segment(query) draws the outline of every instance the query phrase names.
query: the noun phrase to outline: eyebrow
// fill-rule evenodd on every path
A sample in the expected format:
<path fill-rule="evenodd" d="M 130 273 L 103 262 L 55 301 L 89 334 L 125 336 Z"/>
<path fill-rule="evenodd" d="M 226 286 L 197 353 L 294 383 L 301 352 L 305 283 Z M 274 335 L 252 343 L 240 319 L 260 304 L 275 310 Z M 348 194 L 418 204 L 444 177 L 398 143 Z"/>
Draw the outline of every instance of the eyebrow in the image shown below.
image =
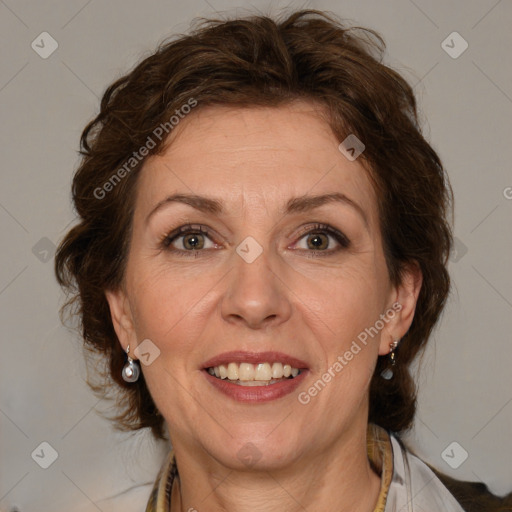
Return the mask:
<path fill-rule="evenodd" d="M 301 213 L 310 211 L 329 203 L 336 202 L 350 206 L 361 216 L 367 228 L 368 226 L 368 221 L 366 213 L 360 205 L 344 194 L 340 193 L 331 193 L 319 195 L 307 195 L 291 198 L 287 203 L 285 209 L 285 215 L 293 213 Z M 160 201 L 147 216 L 146 223 L 158 210 L 171 203 L 179 203 L 188 205 L 200 211 L 217 215 L 224 213 L 222 202 L 216 199 L 206 197 L 193 194 L 173 194 Z"/>

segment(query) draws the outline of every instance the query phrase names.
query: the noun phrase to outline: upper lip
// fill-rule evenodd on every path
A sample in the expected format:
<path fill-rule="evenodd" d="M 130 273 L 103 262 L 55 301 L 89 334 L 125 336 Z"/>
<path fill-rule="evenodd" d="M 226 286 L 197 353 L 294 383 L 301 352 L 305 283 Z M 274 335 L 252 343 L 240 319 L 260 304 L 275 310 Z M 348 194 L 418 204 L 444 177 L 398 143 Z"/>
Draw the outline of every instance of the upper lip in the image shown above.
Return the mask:
<path fill-rule="evenodd" d="M 230 351 L 218 355 L 210 359 L 203 364 L 204 369 L 230 363 L 230 362 L 243 363 L 243 362 L 256 364 L 265 362 L 269 363 L 280 362 L 284 364 L 288 364 L 293 367 L 299 369 L 304 369 L 308 368 L 308 364 L 301 360 L 284 353 L 272 351 L 260 352 L 234 351 Z"/>

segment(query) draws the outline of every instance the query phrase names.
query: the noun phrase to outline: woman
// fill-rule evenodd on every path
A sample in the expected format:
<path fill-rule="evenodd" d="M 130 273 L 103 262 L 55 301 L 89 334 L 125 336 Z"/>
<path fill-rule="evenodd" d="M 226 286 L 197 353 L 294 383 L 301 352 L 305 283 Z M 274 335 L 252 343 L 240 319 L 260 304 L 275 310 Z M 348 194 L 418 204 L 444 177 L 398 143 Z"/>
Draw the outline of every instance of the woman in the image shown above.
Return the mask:
<path fill-rule="evenodd" d="M 150 428 L 156 438 L 169 438 L 173 448 L 155 483 L 147 511 L 288 510 L 354 511 L 462 511 L 461 505 L 433 471 L 404 447 L 398 435 L 411 426 L 415 411 L 415 386 L 408 367 L 425 344 L 444 306 L 450 285 L 446 265 L 451 245 L 451 230 L 447 219 L 452 194 L 440 160 L 419 131 L 413 90 L 398 74 L 380 62 L 384 44 L 378 35 L 370 30 L 345 28 L 339 21 L 318 11 L 299 11 L 278 23 L 266 17 L 207 22 L 190 34 L 166 44 L 106 90 L 99 113 L 82 134 L 83 161 L 73 180 L 73 199 L 81 221 L 63 239 L 56 258 L 56 276 L 78 302 L 85 343 L 106 362 L 105 382 L 90 382 L 98 393 L 118 398 L 118 426 L 131 429 Z"/>

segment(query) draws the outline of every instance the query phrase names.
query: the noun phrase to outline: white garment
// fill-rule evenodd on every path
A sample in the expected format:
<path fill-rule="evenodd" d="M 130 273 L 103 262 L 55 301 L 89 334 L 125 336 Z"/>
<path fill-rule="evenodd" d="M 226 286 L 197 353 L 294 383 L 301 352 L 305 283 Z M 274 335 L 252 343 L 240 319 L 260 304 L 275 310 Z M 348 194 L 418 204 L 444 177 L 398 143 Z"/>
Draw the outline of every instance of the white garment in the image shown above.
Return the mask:
<path fill-rule="evenodd" d="M 394 436 L 390 435 L 393 454 L 393 475 L 386 502 L 385 512 L 465 512 L 444 485 L 424 462 L 403 448 Z"/>

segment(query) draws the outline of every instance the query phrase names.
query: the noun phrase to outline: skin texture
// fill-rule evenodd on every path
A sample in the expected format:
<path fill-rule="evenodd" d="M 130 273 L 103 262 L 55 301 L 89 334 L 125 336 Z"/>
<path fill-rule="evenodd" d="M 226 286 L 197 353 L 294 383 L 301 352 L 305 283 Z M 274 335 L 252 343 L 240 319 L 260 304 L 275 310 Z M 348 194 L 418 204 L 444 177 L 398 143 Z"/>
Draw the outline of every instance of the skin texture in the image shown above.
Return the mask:
<path fill-rule="evenodd" d="M 338 149 L 339 142 L 313 103 L 297 102 L 278 108 L 205 107 L 190 114 L 173 130 L 166 153 L 147 159 L 139 177 L 131 243 L 123 287 L 106 292 L 116 331 L 124 349 L 130 344 L 130 355 L 141 341 L 149 338 L 161 352 L 149 366 L 141 365 L 149 390 L 167 423 L 180 474 L 180 485 L 174 487 L 172 510 L 244 511 L 273 510 L 372 511 L 379 492 L 380 478 L 371 470 L 366 453 L 368 388 L 378 355 L 388 354 L 390 342 L 405 335 L 411 323 L 421 283 L 421 273 L 412 266 L 399 287 L 391 286 L 383 253 L 375 193 L 360 159 L 351 163 Z M 240 403 L 221 393 L 209 383 L 202 369 L 208 359 L 230 350 L 280 351 L 308 362 L 309 373 L 296 391 L 271 402 L 254 404 Z M 306 406 L 300 403 L 297 394 L 308 389 L 349 347 L 358 334 L 375 323 L 397 301 L 403 307 Z M 313 210 L 285 215 L 284 208 L 291 197 L 332 193 L 343 193 L 361 207 L 367 220 L 348 204 L 331 202 Z M 148 216 L 158 203 L 174 193 L 195 194 L 221 200 L 225 212 L 220 215 L 199 211 L 188 205 L 170 201 Z M 211 235 L 199 235 L 203 249 L 186 253 L 184 236 L 173 241 L 174 253 L 160 244 L 172 230 L 189 223 L 211 230 Z M 351 242 L 346 249 L 328 234 L 322 230 L 323 252 L 311 243 L 315 223 L 326 224 L 342 232 Z M 264 251 L 254 262 L 248 264 L 235 250 L 248 235 L 254 238 Z M 236 454 L 249 442 L 260 458 L 249 468 Z"/>

